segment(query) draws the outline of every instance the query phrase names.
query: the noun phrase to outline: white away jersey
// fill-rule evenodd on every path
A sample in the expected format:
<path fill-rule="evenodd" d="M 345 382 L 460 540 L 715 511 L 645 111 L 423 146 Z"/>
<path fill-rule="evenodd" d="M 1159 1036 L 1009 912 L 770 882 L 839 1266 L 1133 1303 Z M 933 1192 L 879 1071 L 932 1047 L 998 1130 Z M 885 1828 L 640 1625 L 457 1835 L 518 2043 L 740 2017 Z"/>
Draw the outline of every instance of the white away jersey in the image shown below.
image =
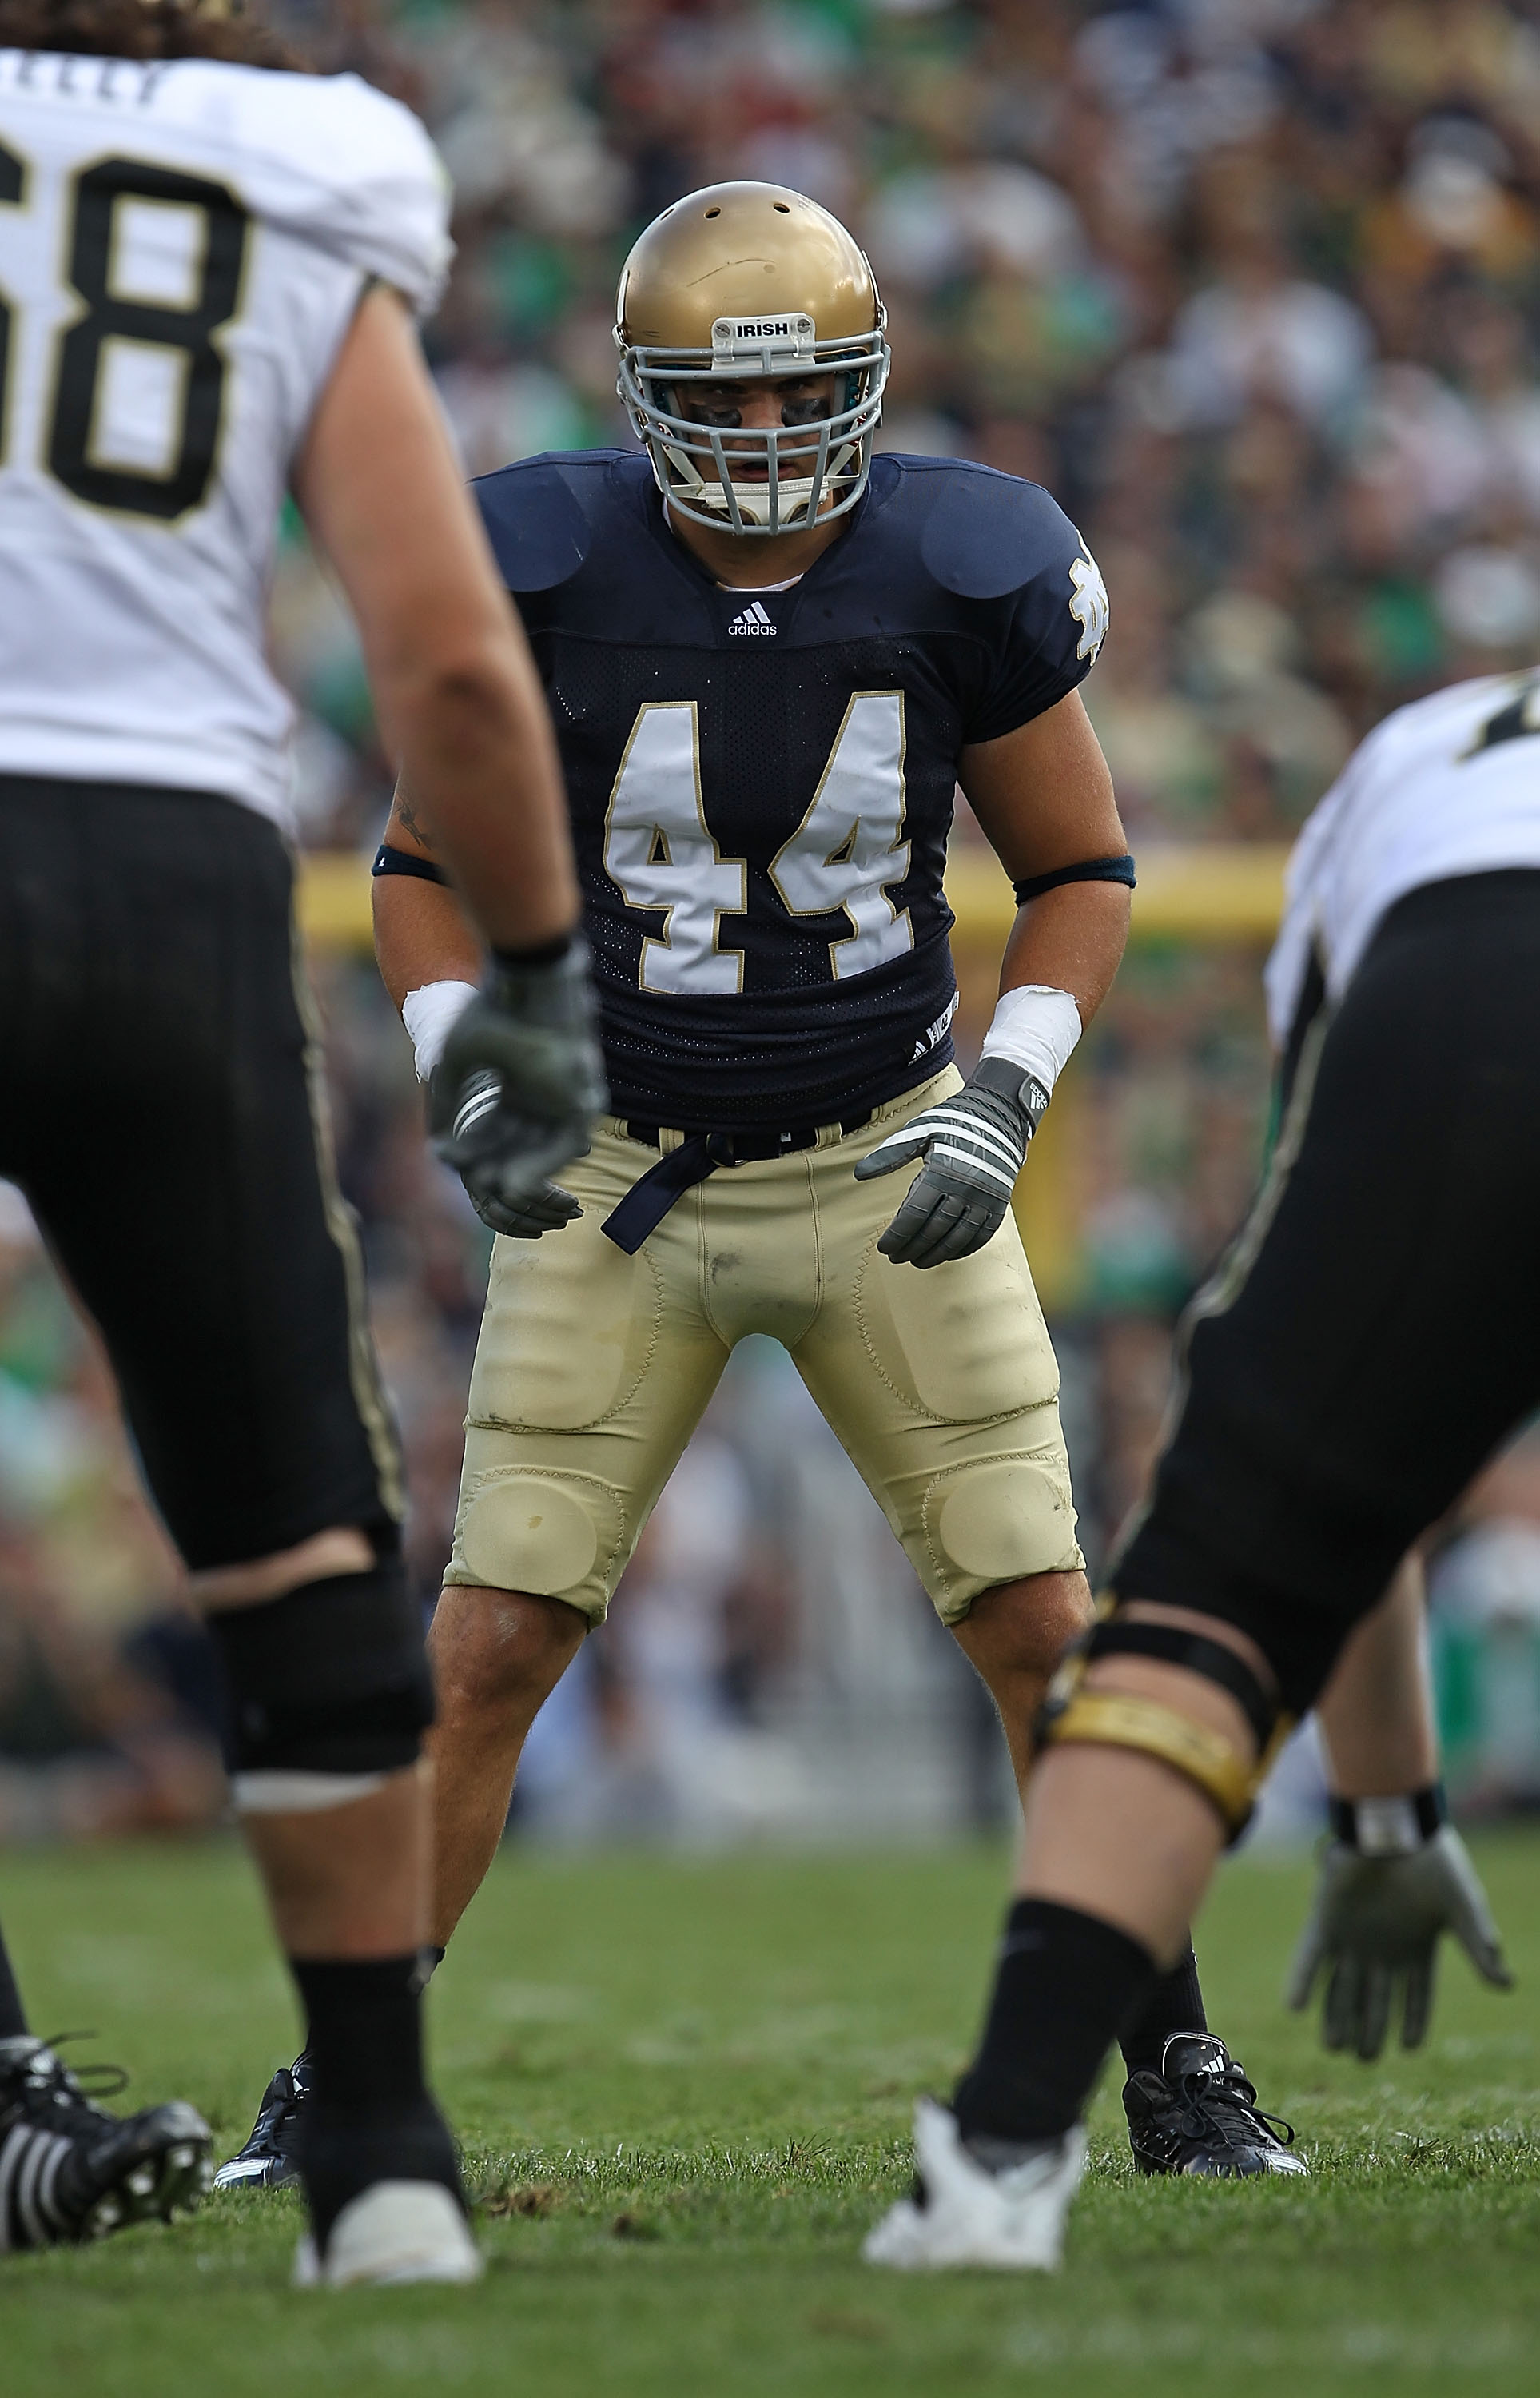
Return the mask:
<path fill-rule="evenodd" d="M 265 662 L 265 602 L 275 533 L 290 465 L 368 278 L 387 280 L 422 314 L 434 306 L 449 261 L 447 180 L 423 128 L 408 111 L 351 75 L 323 78 L 204 61 L 151 63 L 0 50 L 0 772 L 209 789 L 286 820 L 290 706 Z"/>
<path fill-rule="evenodd" d="M 1396 710 L 1368 735 L 1307 820 L 1289 863 L 1285 918 L 1265 975 L 1270 1030 L 1279 1049 L 1285 1044 L 1313 950 L 1319 955 L 1330 997 L 1340 998 L 1384 915 L 1399 897 L 1427 883 L 1501 869 L 1540 866 L 1540 670 L 1462 682 Z"/>

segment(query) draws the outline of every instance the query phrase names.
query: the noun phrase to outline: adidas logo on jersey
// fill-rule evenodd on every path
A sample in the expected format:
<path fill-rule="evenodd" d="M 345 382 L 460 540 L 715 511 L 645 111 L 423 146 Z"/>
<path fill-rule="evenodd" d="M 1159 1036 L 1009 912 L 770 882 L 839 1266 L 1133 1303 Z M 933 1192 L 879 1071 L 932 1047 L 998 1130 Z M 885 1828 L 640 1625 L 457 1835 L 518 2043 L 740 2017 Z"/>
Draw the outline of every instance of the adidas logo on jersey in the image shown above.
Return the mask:
<path fill-rule="evenodd" d="M 754 636 L 774 636 L 778 628 L 760 601 L 756 600 L 728 624 L 729 635 Z"/>
<path fill-rule="evenodd" d="M 960 1003 L 960 995 L 955 991 L 945 1009 L 927 1029 L 922 1038 L 917 1043 L 911 1058 L 911 1063 L 917 1062 L 937 1045 L 949 1028 Z"/>

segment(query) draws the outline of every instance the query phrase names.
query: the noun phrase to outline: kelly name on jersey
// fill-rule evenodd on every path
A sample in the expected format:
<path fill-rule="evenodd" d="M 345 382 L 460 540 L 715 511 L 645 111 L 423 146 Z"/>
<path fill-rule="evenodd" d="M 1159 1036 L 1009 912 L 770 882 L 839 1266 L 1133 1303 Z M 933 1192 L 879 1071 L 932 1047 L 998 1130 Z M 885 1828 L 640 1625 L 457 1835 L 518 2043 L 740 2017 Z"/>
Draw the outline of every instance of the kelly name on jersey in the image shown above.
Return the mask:
<path fill-rule="evenodd" d="M 943 876 L 960 752 L 1016 729 L 1062 699 L 1090 670 L 1106 626 L 1105 590 L 1074 527 L 1042 489 L 981 466 L 946 460 L 881 456 L 848 529 L 790 588 L 724 588 L 669 530 L 647 459 L 608 451 L 536 458 L 481 479 L 475 488 L 501 569 L 529 631 L 557 728 L 600 990 L 610 1088 L 622 1114 L 691 1130 L 808 1125 L 850 1118 L 923 1079 L 948 1060 L 954 989 Z"/>

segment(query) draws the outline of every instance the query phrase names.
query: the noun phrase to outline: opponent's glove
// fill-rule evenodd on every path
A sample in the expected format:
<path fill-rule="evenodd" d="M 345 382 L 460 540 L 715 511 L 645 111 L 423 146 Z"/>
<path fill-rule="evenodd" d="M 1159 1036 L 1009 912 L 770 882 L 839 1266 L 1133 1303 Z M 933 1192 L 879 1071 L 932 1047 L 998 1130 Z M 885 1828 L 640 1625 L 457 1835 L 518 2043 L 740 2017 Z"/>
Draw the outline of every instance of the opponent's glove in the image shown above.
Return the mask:
<path fill-rule="evenodd" d="M 973 1254 L 992 1237 L 1002 1222 L 1029 1143 L 1049 1104 L 1049 1094 L 1035 1077 L 1002 1057 L 984 1058 L 960 1092 L 931 1105 L 874 1148 L 853 1169 L 858 1179 L 873 1179 L 923 1156 L 926 1164 L 877 1246 L 889 1258 L 924 1268 Z"/>
<path fill-rule="evenodd" d="M 559 960 L 541 965 L 496 959 L 486 979 L 450 1028 L 429 1084 L 429 1127 L 437 1154 L 459 1174 L 478 1214 L 492 1230 L 518 1237 L 536 1237 L 582 1213 L 576 1201 L 547 1180 L 549 1173 L 588 1151 L 593 1118 L 608 1102 L 586 946 L 576 938 Z"/>
<path fill-rule="evenodd" d="M 1420 1846 L 1401 1853 L 1368 1854 L 1340 1840 L 1332 1840 L 1322 1853 L 1318 1887 L 1289 1978 L 1287 2004 L 1304 2010 L 1319 1972 L 1328 1972 L 1321 2029 L 1327 2050 L 1353 2049 L 1366 2061 L 1380 2055 L 1399 1987 L 1403 1992 L 1400 2033 L 1402 2047 L 1413 2050 L 1423 2041 L 1431 2010 L 1437 1943 L 1445 1930 L 1455 1934 L 1483 1979 L 1500 1988 L 1513 1985 L 1483 1888 L 1458 1832 L 1445 1824 Z"/>

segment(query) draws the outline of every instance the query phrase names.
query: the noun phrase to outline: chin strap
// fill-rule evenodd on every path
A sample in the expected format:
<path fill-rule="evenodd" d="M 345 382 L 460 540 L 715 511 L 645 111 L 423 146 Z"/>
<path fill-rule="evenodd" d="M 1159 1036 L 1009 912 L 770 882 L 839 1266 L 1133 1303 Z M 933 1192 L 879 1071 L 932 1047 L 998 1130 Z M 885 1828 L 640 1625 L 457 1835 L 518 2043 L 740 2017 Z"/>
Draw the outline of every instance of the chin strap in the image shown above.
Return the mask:
<path fill-rule="evenodd" d="M 1127 1619 L 1109 1611 L 1071 1652 L 1051 1685 L 1035 1732 L 1040 1745 L 1076 1743 L 1132 1749 L 1150 1756 L 1190 1781 L 1214 1807 L 1232 1846 L 1250 1823 L 1258 1792 L 1292 1723 L 1245 1662 L 1225 1644 L 1172 1625 Z M 1142 1655 L 1181 1667 L 1218 1685 L 1241 1706 L 1257 1738 L 1257 1756 L 1249 1760 L 1227 1738 L 1162 1703 L 1129 1692 L 1085 1689 L 1084 1673 L 1094 1659 L 1118 1654 Z"/>

